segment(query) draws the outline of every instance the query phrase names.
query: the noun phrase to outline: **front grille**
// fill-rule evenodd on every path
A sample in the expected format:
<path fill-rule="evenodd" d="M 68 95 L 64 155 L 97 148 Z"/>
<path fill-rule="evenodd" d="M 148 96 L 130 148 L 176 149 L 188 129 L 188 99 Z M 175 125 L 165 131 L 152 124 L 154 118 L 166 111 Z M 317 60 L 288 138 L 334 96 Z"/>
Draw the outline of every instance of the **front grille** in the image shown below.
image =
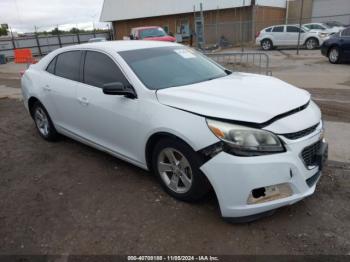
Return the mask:
<path fill-rule="evenodd" d="M 322 143 L 321 139 L 320 141 L 317 142 L 303 149 L 301 155 L 306 166 L 310 167 L 311 166 L 315 166 L 317 163 L 317 155 L 316 155 L 320 148 Z"/>
<path fill-rule="evenodd" d="M 306 129 L 294 133 L 282 134 L 282 136 L 286 137 L 288 139 L 293 140 L 298 139 L 305 136 L 310 134 L 315 131 L 319 124 L 319 123 L 315 125 Z"/>

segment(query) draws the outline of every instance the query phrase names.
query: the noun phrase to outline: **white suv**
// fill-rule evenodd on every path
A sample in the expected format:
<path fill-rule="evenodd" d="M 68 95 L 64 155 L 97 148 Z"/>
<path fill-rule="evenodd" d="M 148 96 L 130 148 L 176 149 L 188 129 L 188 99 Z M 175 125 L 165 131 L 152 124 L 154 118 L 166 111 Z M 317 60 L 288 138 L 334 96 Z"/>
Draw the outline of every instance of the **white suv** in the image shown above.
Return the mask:
<path fill-rule="evenodd" d="M 307 24 L 303 24 L 303 28 L 304 27 L 310 30 L 317 31 L 321 31 L 325 33 L 333 34 L 338 33 L 344 29 L 346 28 L 344 27 L 331 27 L 324 23 L 309 23 Z"/>
<path fill-rule="evenodd" d="M 168 42 L 144 41 L 113 41 L 65 47 L 54 51 L 29 68 L 22 77 L 22 87 L 24 103 L 35 123 L 41 137 L 50 141 L 55 140 L 61 134 L 77 140 L 122 159 L 144 169 L 153 171 L 166 191 L 175 198 L 186 201 L 193 201 L 203 197 L 212 187 L 218 199 L 222 216 L 228 218 L 244 217 L 247 221 L 279 207 L 292 204 L 312 194 L 320 177 L 323 163 L 327 155 L 327 145 L 324 140 L 321 113 L 317 105 L 312 101 L 309 93 L 272 77 L 228 71 L 201 54 L 181 45 Z"/>
<path fill-rule="evenodd" d="M 261 46 L 264 50 L 270 50 L 274 47 L 281 46 L 296 46 L 298 42 L 298 36 L 300 30 L 300 45 L 305 45 L 307 49 L 314 49 L 322 45 L 323 42 L 329 38 L 329 33 L 311 30 L 304 27 L 300 28 L 298 25 L 276 25 L 264 29 L 257 33 L 256 40 L 256 44 Z"/>

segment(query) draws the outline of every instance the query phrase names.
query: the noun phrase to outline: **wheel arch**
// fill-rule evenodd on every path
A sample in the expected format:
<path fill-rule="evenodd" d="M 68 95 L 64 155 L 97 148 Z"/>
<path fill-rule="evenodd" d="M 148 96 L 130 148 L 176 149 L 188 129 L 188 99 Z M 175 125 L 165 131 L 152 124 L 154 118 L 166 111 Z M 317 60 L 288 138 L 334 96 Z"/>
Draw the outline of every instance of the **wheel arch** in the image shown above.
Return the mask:
<path fill-rule="evenodd" d="M 338 48 L 340 54 L 341 50 L 341 49 L 339 45 L 340 44 L 334 43 L 330 45 L 327 51 L 327 56 L 328 56 L 332 48 L 336 48 L 334 47 Z"/>
<path fill-rule="evenodd" d="M 33 113 L 32 110 L 35 103 L 37 102 L 41 103 L 39 99 L 37 97 L 33 96 L 31 96 L 28 100 L 28 107 L 30 115 L 33 117 Z"/>
<path fill-rule="evenodd" d="M 169 138 L 180 141 L 190 147 L 195 151 L 191 145 L 182 138 L 179 136 L 166 131 L 160 131 L 151 135 L 148 139 L 146 143 L 145 150 L 145 156 L 146 164 L 149 170 L 152 171 L 152 153 L 154 149 L 155 146 L 159 140 L 165 138 Z"/>
<path fill-rule="evenodd" d="M 305 44 L 309 41 L 307 40 L 314 39 L 317 41 L 318 46 L 320 46 L 320 41 L 317 37 L 313 36 L 310 36 L 305 40 L 304 45 L 307 45 Z"/>

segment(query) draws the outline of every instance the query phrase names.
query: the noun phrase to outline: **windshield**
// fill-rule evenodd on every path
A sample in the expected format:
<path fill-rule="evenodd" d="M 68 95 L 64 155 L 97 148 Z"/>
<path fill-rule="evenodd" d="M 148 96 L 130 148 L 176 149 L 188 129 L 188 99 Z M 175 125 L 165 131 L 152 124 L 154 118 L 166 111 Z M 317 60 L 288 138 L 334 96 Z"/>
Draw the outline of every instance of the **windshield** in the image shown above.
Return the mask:
<path fill-rule="evenodd" d="M 167 47 L 143 49 L 118 52 L 146 87 L 152 90 L 162 89 L 171 87 L 188 85 L 213 79 L 226 76 L 228 74 L 227 71 L 204 56 L 188 48 L 176 46 L 177 47 Z"/>
<path fill-rule="evenodd" d="M 151 28 L 149 29 L 144 29 L 140 31 L 140 35 L 141 39 L 152 37 L 161 37 L 166 36 L 166 35 L 165 31 L 161 28 Z"/>

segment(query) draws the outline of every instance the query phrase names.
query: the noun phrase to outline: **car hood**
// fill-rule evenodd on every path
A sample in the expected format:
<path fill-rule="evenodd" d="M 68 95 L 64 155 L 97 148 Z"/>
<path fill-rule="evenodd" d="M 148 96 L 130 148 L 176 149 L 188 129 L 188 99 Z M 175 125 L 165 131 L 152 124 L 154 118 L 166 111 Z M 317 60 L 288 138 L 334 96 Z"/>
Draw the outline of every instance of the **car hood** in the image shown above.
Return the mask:
<path fill-rule="evenodd" d="M 191 85 L 162 89 L 157 91 L 157 97 L 160 103 L 169 106 L 201 115 L 209 117 L 255 123 L 259 124 L 264 123 L 279 115 L 283 114 L 307 104 L 310 99 L 310 94 L 304 90 L 295 87 L 275 78 L 266 76 L 242 73 L 234 73 L 225 77 Z"/>

